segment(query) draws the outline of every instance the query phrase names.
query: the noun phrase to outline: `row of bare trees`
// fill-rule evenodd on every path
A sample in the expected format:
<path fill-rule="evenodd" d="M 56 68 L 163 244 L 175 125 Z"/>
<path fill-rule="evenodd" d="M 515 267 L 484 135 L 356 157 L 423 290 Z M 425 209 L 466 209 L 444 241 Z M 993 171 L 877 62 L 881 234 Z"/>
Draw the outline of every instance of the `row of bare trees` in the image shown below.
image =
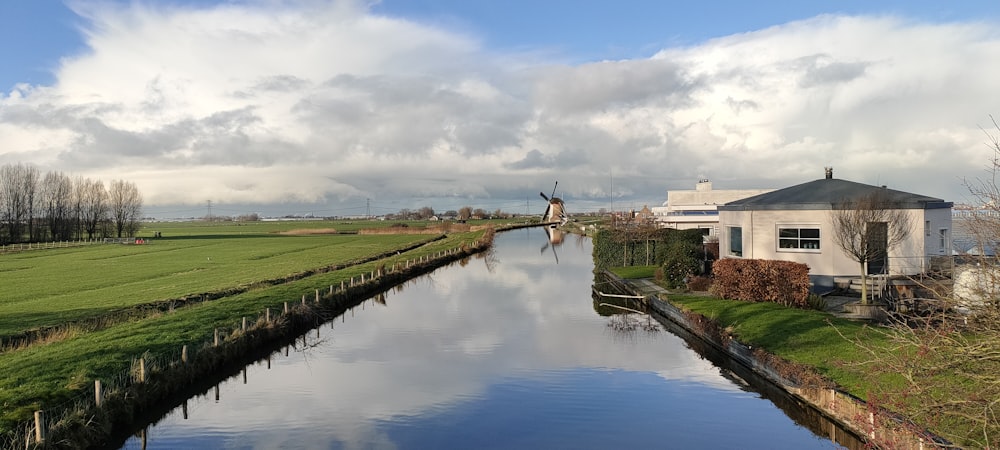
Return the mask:
<path fill-rule="evenodd" d="M 474 218 L 510 218 L 511 214 L 504 212 L 500 209 L 496 209 L 492 214 L 481 208 L 474 209 L 470 206 L 464 206 L 456 210 L 448 210 L 442 216 L 449 217 L 453 217 L 460 220 L 466 220 Z M 394 220 L 426 220 L 436 215 L 434 209 L 428 206 L 424 206 L 416 210 L 402 209 L 397 214 L 390 214 L 386 215 L 387 219 Z"/>
<path fill-rule="evenodd" d="M 113 180 L 106 187 L 104 181 L 81 177 L 72 178 L 63 172 L 48 172 L 43 175 L 35 166 L 18 163 L 0 166 L 0 244 L 27 242 L 57 241 L 114 236 L 121 237 L 132 237 L 138 229 L 143 203 L 142 196 L 135 183 L 123 180 Z"/>

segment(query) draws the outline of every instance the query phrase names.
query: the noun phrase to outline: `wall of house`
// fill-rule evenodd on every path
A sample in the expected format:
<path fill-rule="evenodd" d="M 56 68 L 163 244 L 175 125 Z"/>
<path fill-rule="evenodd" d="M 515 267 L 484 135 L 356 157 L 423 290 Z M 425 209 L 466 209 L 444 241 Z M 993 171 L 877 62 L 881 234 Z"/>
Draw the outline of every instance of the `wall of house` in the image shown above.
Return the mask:
<path fill-rule="evenodd" d="M 762 210 L 760 211 L 720 211 L 720 250 L 724 257 L 731 256 L 729 244 L 729 227 L 738 224 L 743 228 L 743 258 L 785 260 L 803 263 L 809 266 L 812 280 L 817 285 L 833 285 L 833 277 L 840 276 L 856 275 L 860 273 L 860 266 L 845 255 L 832 239 L 832 221 L 828 210 Z M 778 227 L 820 228 L 820 249 L 781 249 L 778 244 Z"/>
<path fill-rule="evenodd" d="M 952 252 L 953 229 L 952 212 L 950 208 L 944 208 L 940 209 L 924 210 L 924 220 L 930 223 L 930 236 L 927 236 L 925 231 L 925 250 L 927 255 L 942 256 L 950 256 Z M 944 237 L 944 246 L 941 245 L 941 238 Z M 947 230 L 942 237 L 941 230 Z"/>
<path fill-rule="evenodd" d="M 861 265 L 849 257 L 834 241 L 832 214 L 831 210 L 760 210 L 756 211 L 720 211 L 720 252 L 723 257 L 734 257 L 730 245 L 730 226 L 741 226 L 743 231 L 743 258 L 786 260 L 808 264 L 813 283 L 819 286 L 832 286 L 834 276 L 858 276 L 861 272 Z M 930 255 L 947 254 L 951 248 L 944 249 L 942 254 L 939 245 L 939 230 L 947 229 L 946 247 L 950 247 L 951 209 L 923 210 L 908 210 L 913 228 L 907 241 L 889 251 L 889 266 L 891 274 L 915 274 L 926 270 Z M 820 249 L 781 249 L 778 244 L 778 227 L 820 228 Z M 928 225 L 931 232 L 928 238 L 926 230 Z"/>

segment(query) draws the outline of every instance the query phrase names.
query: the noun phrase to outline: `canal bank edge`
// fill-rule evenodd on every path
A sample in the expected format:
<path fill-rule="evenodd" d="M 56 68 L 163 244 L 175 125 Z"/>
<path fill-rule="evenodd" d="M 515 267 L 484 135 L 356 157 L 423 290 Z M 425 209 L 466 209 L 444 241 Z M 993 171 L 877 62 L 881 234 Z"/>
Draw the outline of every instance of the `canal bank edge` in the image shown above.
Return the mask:
<path fill-rule="evenodd" d="M 484 236 L 472 244 L 424 256 L 395 270 L 379 270 L 377 276 L 340 288 L 314 289 L 311 296 L 303 295 L 300 302 L 284 302 L 284 313 L 266 311 L 266 318 L 260 317 L 248 324 L 246 320 L 229 330 L 217 330 L 214 338 L 203 343 L 193 360 L 188 360 L 183 351 L 180 360 L 146 366 L 140 362 L 139 378 L 121 388 L 98 390 L 91 402 L 77 402 L 67 409 L 35 413 L 34 423 L 24 423 L 23 442 L 15 436 L 14 448 L 36 449 L 49 448 L 104 448 L 110 442 L 125 442 L 118 427 L 131 425 L 139 418 L 149 419 L 149 411 L 157 409 L 157 403 L 174 400 L 178 394 L 190 391 L 193 386 L 204 386 L 207 379 L 216 379 L 219 383 L 232 375 L 229 366 L 251 364 L 260 359 L 260 348 L 276 348 L 294 341 L 300 335 L 322 324 L 379 293 L 448 264 L 483 252 L 492 247 L 495 230 L 488 230 Z M 124 378 L 135 378 L 131 370 Z M 137 361 L 144 361 L 143 355 L 137 355 Z"/>
<path fill-rule="evenodd" d="M 956 448 L 950 442 L 925 430 L 900 415 L 886 410 L 874 407 L 863 400 L 839 389 L 827 380 L 823 383 L 800 383 L 784 375 L 781 366 L 784 360 L 763 350 L 740 342 L 724 332 L 720 332 L 720 327 L 712 320 L 699 314 L 686 313 L 666 299 L 667 290 L 650 282 L 640 285 L 633 280 L 622 279 L 609 271 L 603 270 L 607 280 L 621 290 L 642 297 L 645 306 L 680 326 L 791 395 L 810 405 L 829 419 L 852 431 L 877 446 L 881 443 L 891 443 L 892 448 L 909 449 L 942 448 Z"/>

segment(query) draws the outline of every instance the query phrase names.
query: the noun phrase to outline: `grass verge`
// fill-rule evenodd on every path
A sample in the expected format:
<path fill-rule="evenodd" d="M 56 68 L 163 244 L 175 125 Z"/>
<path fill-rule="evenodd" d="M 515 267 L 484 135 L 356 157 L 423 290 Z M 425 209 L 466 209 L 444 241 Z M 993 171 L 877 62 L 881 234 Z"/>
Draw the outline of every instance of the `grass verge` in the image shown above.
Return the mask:
<path fill-rule="evenodd" d="M 652 265 L 648 266 L 638 266 L 618 267 L 614 267 L 607 269 L 621 278 L 626 279 L 632 279 L 653 278 L 656 270 L 659 266 Z"/>
<path fill-rule="evenodd" d="M 838 318 L 824 312 L 791 308 L 772 303 L 752 303 L 720 299 L 716 297 L 693 295 L 670 295 L 670 301 L 683 309 L 701 314 L 715 321 L 743 343 L 762 348 L 789 361 L 806 365 L 815 368 L 819 374 L 831 380 L 853 395 L 864 398 L 873 386 L 864 365 L 870 358 L 856 343 L 858 339 L 875 346 L 888 344 L 883 334 L 873 332 L 871 328 L 860 322 Z"/>

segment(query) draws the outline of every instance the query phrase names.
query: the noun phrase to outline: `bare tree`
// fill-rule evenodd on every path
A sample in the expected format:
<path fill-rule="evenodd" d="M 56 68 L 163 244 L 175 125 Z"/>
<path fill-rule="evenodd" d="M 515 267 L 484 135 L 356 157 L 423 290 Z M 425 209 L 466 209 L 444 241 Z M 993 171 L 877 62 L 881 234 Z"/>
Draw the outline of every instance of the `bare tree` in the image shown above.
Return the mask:
<path fill-rule="evenodd" d="M 21 242 L 27 226 L 30 235 L 36 188 L 38 183 L 38 170 L 32 166 L 21 164 L 8 164 L 0 168 L 0 218 L 7 233 L 6 239 L 10 242 Z"/>
<path fill-rule="evenodd" d="M 858 346 L 867 351 L 870 358 L 865 364 L 866 380 L 872 381 L 869 402 L 902 413 L 908 418 L 959 446 L 969 448 L 1000 448 L 1000 262 L 992 251 L 1000 240 L 1000 127 L 994 122 L 994 132 L 987 131 L 992 157 L 985 176 L 964 181 L 970 193 L 980 202 L 977 209 L 955 223 L 973 238 L 978 251 L 962 256 L 956 264 L 954 274 L 974 273 L 973 282 L 962 281 L 962 275 L 956 276 L 954 290 L 922 308 L 914 306 L 914 312 L 884 327 L 872 327 L 871 331 L 883 334 L 884 344 L 870 344 L 874 340 L 858 341 Z M 875 443 L 879 447 L 891 448 L 893 443 Z"/>
<path fill-rule="evenodd" d="M 108 195 L 106 190 L 102 181 L 95 181 L 88 179 L 83 179 L 76 187 L 80 209 L 81 224 L 89 239 L 93 239 L 107 219 L 108 209 Z"/>
<path fill-rule="evenodd" d="M 62 172 L 48 172 L 42 179 L 40 189 L 41 207 L 45 225 L 51 238 L 55 240 L 67 240 L 72 239 L 72 180 Z"/>
<path fill-rule="evenodd" d="M 78 238 L 82 238 L 84 231 L 84 223 L 83 219 L 84 205 L 84 193 L 86 185 L 91 180 L 78 176 L 73 179 L 73 185 L 71 199 L 71 220 L 74 233 Z"/>
<path fill-rule="evenodd" d="M 463 220 L 468 220 L 472 215 L 472 208 L 469 206 L 462 206 L 458 211 L 458 219 Z"/>
<path fill-rule="evenodd" d="M 113 180 L 109 186 L 108 193 L 108 205 L 117 237 L 121 238 L 125 236 L 132 237 L 137 231 L 142 208 L 142 197 L 135 183 L 123 180 Z"/>
<path fill-rule="evenodd" d="M 885 257 L 890 249 L 905 241 L 911 232 L 912 220 L 908 211 L 899 207 L 886 193 L 880 190 L 876 190 L 859 198 L 845 200 L 838 203 L 831 212 L 833 224 L 833 240 L 850 258 L 859 263 L 861 269 L 862 287 L 862 303 L 867 303 L 868 266 L 870 262 Z"/>
<path fill-rule="evenodd" d="M 38 233 L 39 227 L 36 226 L 36 214 L 37 216 L 39 198 L 38 194 L 40 179 L 39 172 L 37 168 L 31 165 L 25 165 L 22 173 L 21 186 L 26 206 L 25 215 L 28 236 L 30 241 L 40 240 Z"/>
<path fill-rule="evenodd" d="M 419 219 L 424 220 L 431 218 L 435 215 L 434 209 L 428 206 L 424 206 L 419 209 L 416 214 Z"/>

